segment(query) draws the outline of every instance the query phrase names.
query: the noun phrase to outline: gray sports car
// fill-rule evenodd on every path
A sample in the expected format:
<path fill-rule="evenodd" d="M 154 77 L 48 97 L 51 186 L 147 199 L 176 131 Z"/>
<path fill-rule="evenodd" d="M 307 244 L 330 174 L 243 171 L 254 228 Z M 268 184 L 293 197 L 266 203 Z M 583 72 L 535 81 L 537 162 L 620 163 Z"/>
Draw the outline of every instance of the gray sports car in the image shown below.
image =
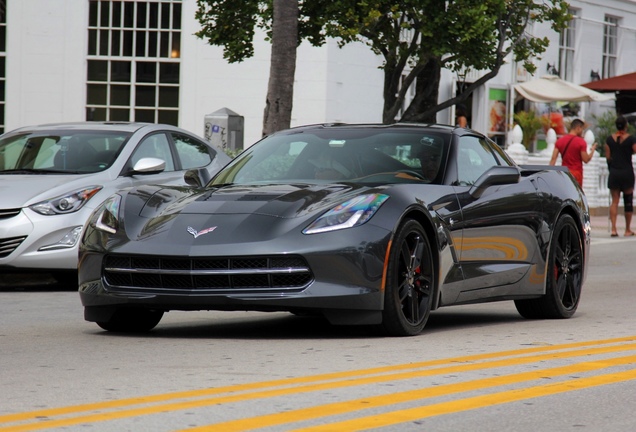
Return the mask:
<path fill-rule="evenodd" d="M 287 311 L 298 314 L 320 314 L 333 324 L 378 325 L 391 335 L 416 335 L 423 330 L 431 311 L 443 306 L 512 299 L 521 315 L 528 318 L 568 318 L 576 312 L 586 274 L 590 237 L 589 213 L 586 198 L 566 168 L 545 166 L 517 166 L 499 146 L 475 131 L 439 125 L 334 125 L 303 126 L 273 134 L 247 149 L 208 182 L 196 170 L 186 173 L 191 187 L 141 186 L 116 193 L 97 209 L 88 222 L 81 242 L 79 267 L 80 293 L 86 319 L 109 331 L 148 331 L 157 325 L 165 312 L 172 310 L 222 310 Z"/>

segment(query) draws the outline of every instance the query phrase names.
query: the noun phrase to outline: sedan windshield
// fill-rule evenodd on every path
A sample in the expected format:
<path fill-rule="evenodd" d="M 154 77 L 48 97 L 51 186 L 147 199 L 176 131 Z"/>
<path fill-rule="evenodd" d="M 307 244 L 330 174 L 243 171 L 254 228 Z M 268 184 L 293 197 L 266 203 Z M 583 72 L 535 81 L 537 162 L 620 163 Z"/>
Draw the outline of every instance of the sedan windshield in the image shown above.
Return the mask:
<path fill-rule="evenodd" d="M 75 131 L 27 132 L 23 131 L 5 135 L 0 141 L 0 174 L 36 174 L 65 173 L 69 174 L 82 173 L 92 173 L 105 170 L 113 164 L 123 145 L 129 137 L 131 133 L 121 132 L 95 131 Z"/>
<path fill-rule="evenodd" d="M 414 128 L 394 129 L 351 127 L 341 127 L 308 129 L 273 135 L 255 144 L 236 158 L 212 180 L 211 185 L 234 184 L 279 183 L 305 182 L 309 183 L 342 182 L 383 183 L 413 182 L 440 183 L 442 178 L 450 134 L 439 131 Z"/>

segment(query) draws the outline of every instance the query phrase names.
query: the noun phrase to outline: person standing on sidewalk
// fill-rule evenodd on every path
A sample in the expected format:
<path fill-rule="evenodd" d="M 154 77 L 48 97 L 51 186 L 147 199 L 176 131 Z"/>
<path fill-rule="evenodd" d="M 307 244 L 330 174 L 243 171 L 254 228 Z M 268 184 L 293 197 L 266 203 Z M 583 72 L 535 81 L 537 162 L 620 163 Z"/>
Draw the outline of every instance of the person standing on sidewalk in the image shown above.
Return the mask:
<path fill-rule="evenodd" d="M 575 119 L 571 122 L 569 134 L 562 137 L 556 141 L 554 150 L 550 161 L 550 165 L 555 165 L 559 154 L 561 154 L 562 161 L 562 165 L 567 167 L 582 188 L 583 184 L 583 162 L 588 163 L 592 158 L 597 147 L 597 143 L 594 143 L 589 153 L 587 151 L 587 145 L 582 136 L 586 126 L 585 122 L 580 119 Z"/>
<path fill-rule="evenodd" d="M 609 170 L 608 183 L 608 187 L 610 191 L 611 201 L 609 211 L 611 226 L 611 236 L 614 237 L 618 236 L 616 223 L 617 221 L 618 207 L 621 193 L 623 194 L 624 214 L 626 225 L 624 236 L 634 236 L 634 232 L 631 231 L 631 221 L 633 213 L 633 194 L 635 179 L 634 171 L 632 163 L 632 154 L 636 153 L 636 139 L 627 133 L 627 121 L 623 116 L 619 116 L 615 123 L 617 131 L 606 139 L 604 148 Z"/>

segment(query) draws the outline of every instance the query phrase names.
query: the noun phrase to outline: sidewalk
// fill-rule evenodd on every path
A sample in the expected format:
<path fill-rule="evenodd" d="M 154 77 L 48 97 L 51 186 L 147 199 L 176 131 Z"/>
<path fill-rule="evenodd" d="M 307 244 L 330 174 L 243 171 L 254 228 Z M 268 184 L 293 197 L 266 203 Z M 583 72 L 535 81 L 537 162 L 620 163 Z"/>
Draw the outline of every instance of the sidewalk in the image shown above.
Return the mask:
<path fill-rule="evenodd" d="M 595 216 L 591 216 L 591 224 L 593 232 L 593 237 L 610 237 L 610 227 L 611 227 L 608 215 L 597 215 Z M 617 218 L 617 232 L 619 235 L 619 237 L 623 237 L 625 230 L 625 220 L 623 214 L 619 214 Z M 632 231 L 636 230 L 636 218 L 633 219 L 631 227 Z"/>

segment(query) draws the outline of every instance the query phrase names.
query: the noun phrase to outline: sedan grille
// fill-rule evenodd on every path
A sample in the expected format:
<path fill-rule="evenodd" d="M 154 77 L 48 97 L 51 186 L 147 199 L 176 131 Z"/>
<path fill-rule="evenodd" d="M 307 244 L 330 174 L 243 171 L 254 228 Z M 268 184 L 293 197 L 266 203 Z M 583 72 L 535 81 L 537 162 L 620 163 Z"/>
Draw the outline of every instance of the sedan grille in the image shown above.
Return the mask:
<path fill-rule="evenodd" d="M 298 256 L 263 256 L 246 258 L 242 257 L 186 258 L 109 255 L 105 257 L 103 275 L 109 291 L 127 292 L 132 291 L 175 293 L 193 292 L 201 293 L 229 294 L 238 292 L 245 293 L 285 293 L 301 291 L 314 280 L 305 259 Z"/>
<path fill-rule="evenodd" d="M 22 236 L 18 237 L 15 237 L 0 239 L 0 258 L 6 257 L 14 251 L 26 238 L 26 236 Z"/>
<path fill-rule="evenodd" d="M 21 211 L 20 207 L 16 209 L 0 209 L 0 219 L 8 219 L 17 216 Z"/>

